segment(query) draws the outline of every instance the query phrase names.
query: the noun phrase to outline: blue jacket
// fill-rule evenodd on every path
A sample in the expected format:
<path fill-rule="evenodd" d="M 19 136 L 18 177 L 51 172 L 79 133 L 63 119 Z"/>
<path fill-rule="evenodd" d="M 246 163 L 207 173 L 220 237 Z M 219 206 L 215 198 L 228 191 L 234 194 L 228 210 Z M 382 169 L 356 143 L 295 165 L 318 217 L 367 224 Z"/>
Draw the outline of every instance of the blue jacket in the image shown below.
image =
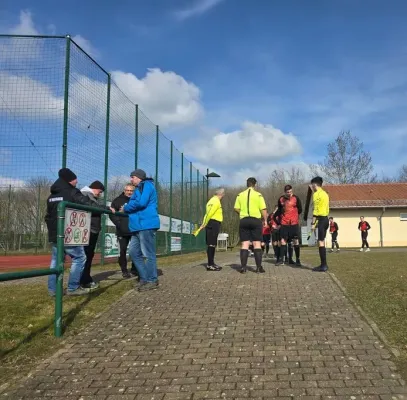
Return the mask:
<path fill-rule="evenodd" d="M 136 232 L 146 230 L 158 230 L 160 227 L 160 222 L 158 212 L 157 193 L 152 179 L 146 179 L 137 186 L 129 202 L 124 207 L 124 212 L 129 214 L 129 230 L 132 232 Z"/>

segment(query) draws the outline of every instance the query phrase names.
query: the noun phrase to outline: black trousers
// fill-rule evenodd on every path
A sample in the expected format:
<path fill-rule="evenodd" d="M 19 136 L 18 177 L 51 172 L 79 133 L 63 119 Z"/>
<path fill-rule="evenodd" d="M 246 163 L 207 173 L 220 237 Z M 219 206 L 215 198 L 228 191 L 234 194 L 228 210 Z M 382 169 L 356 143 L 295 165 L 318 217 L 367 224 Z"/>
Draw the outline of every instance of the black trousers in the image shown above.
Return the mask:
<path fill-rule="evenodd" d="M 132 236 L 128 235 L 130 236 L 126 236 L 118 237 L 119 248 L 120 254 L 119 252 L 118 262 L 121 269 L 122 273 L 128 273 L 127 262 L 127 255 L 126 255 L 129 244 Z M 138 273 L 136 267 L 132 261 L 131 273 L 138 275 Z"/>
<path fill-rule="evenodd" d="M 82 273 L 80 283 L 82 285 L 87 285 L 94 281 L 93 280 L 90 274 L 92 262 L 93 260 L 98 239 L 99 233 L 92 233 L 91 231 L 89 239 L 89 245 L 84 247 L 86 258 L 85 266 Z"/>

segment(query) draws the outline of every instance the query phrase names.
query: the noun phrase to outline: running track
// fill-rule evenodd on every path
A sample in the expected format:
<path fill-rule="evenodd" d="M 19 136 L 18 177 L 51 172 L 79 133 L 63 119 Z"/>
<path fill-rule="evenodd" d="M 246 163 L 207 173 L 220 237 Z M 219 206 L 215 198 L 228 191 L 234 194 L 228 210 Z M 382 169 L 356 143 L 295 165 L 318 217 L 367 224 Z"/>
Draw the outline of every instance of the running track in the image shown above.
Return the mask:
<path fill-rule="evenodd" d="M 0 273 L 18 269 L 25 270 L 44 268 L 49 267 L 51 256 L 49 255 L 11 255 L 9 256 L 0 256 Z M 95 263 L 100 262 L 100 255 L 96 254 L 94 258 Z M 67 257 L 65 267 L 70 266 L 70 259 L 71 258 Z"/>

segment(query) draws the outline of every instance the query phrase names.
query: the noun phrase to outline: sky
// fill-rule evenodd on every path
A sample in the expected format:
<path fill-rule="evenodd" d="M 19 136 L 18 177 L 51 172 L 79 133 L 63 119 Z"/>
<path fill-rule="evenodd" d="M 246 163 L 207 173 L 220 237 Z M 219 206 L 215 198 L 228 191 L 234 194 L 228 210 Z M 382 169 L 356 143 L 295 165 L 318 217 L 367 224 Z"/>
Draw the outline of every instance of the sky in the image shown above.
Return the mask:
<path fill-rule="evenodd" d="M 112 74 L 112 78 L 130 99 L 139 104 L 142 110 L 203 173 L 209 168 L 222 176 L 220 183 L 242 184 L 249 175 L 265 180 L 273 169 L 298 167 L 308 174 L 308 165 L 324 159 L 327 144 L 342 130 L 351 130 L 372 154 L 376 172 L 380 175 L 393 175 L 407 158 L 407 2 L 402 0 L 306 0 L 257 0 L 250 3 L 246 0 L 123 0 L 119 2 L 73 1 L 67 2 L 4 0 L 0 3 L 0 29 L 1 33 L 69 35 Z M 61 97 L 43 81 L 37 83 L 52 103 L 58 105 Z M 13 96 L 5 87 L 10 87 L 13 77 L 0 74 L 0 93 L 9 98 Z M 34 76 L 23 77 L 19 80 L 27 79 L 27 85 L 33 85 Z M 3 148 L 3 164 L 10 155 Z M 7 178 L 0 171 L 0 183 Z"/>

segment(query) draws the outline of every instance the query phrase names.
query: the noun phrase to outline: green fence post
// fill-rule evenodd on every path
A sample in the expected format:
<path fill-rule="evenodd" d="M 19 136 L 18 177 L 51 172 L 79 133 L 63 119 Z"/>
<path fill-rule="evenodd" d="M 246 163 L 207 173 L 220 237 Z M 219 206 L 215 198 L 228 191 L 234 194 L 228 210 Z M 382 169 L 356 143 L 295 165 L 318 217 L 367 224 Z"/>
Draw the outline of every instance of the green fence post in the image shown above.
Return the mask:
<path fill-rule="evenodd" d="M 5 255 L 7 255 L 7 253 L 10 247 L 10 228 L 11 208 L 12 201 L 11 197 L 12 187 L 13 186 L 9 185 L 8 197 L 7 212 L 7 221 L 6 226 L 7 226 L 6 230 L 5 245 Z"/>
<path fill-rule="evenodd" d="M 35 251 L 36 255 L 38 252 L 38 248 L 39 242 L 38 244 L 39 239 L 40 225 L 40 210 L 41 202 L 40 204 L 41 191 L 41 187 L 39 184 L 38 189 L 38 194 L 36 212 L 36 246 Z"/>
<path fill-rule="evenodd" d="M 70 54 L 71 38 L 68 34 L 66 37 L 65 68 L 65 72 L 64 91 L 64 104 L 63 127 L 63 134 L 62 157 L 62 168 L 66 168 L 67 162 L 67 151 L 68 129 L 68 113 L 69 91 L 70 65 Z"/>
<path fill-rule="evenodd" d="M 64 252 L 65 212 L 66 208 L 64 202 L 62 202 L 58 205 L 57 212 L 57 250 L 56 283 L 55 306 L 54 333 L 56 337 L 62 337 L 62 326 L 63 304 L 63 286 L 64 264 L 64 260 L 65 256 Z"/>
<path fill-rule="evenodd" d="M 184 182 L 183 183 L 184 177 L 184 157 L 182 152 L 181 154 L 181 198 L 180 209 L 181 229 L 181 253 L 182 255 L 183 247 L 183 216 L 184 218 L 183 213 L 184 200 L 183 196 L 184 190 L 183 186 Z"/>
<path fill-rule="evenodd" d="M 103 200 L 105 206 L 107 202 L 108 188 L 108 178 L 109 156 L 109 148 L 110 126 L 110 113 L 111 91 L 111 76 L 112 75 L 108 74 L 107 91 L 107 103 L 106 116 L 105 139 L 105 157 L 104 178 L 104 182 L 105 190 Z M 102 220 L 101 239 L 100 243 L 101 255 L 101 265 L 104 266 L 105 256 L 105 243 L 106 221 L 106 214 L 102 214 Z"/>
<path fill-rule="evenodd" d="M 170 195 L 169 201 L 170 215 L 170 230 L 169 234 L 170 244 L 170 255 L 171 253 L 171 246 L 172 230 L 172 226 L 173 206 L 173 141 L 171 141 L 170 144 Z"/>
<path fill-rule="evenodd" d="M 190 162 L 190 201 L 189 210 L 189 214 L 190 224 L 193 223 L 192 214 L 192 205 L 193 199 L 192 192 L 193 194 L 192 185 L 192 177 L 193 179 L 192 172 L 192 162 Z M 191 231 L 190 238 L 190 251 L 192 248 L 192 233 Z M 191 229 L 194 229 L 194 227 L 191 227 Z"/>
<path fill-rule="evenodd" d="M 139 136 L 139 108 L 137 103 L 135 106 L 135 169 L 139 168 L 138 167 L 138 156 Z"/>
<path fill-rule="evenodd" d="M 199 180 L 199 176 L 200 174 L 198 169 L 197 172 L 197 176 L 196 174 L 197 184 L 197 195 L 196 212 L 196 216 L 198 225 L 199 225 L 200 217 L 199 212 L 200 214 L 200 209 L 199 188 L 200 183 Z M 198 239 L 195 244 L 195 250 L 198 246 L 198 244 L 199 236 Z"/>

